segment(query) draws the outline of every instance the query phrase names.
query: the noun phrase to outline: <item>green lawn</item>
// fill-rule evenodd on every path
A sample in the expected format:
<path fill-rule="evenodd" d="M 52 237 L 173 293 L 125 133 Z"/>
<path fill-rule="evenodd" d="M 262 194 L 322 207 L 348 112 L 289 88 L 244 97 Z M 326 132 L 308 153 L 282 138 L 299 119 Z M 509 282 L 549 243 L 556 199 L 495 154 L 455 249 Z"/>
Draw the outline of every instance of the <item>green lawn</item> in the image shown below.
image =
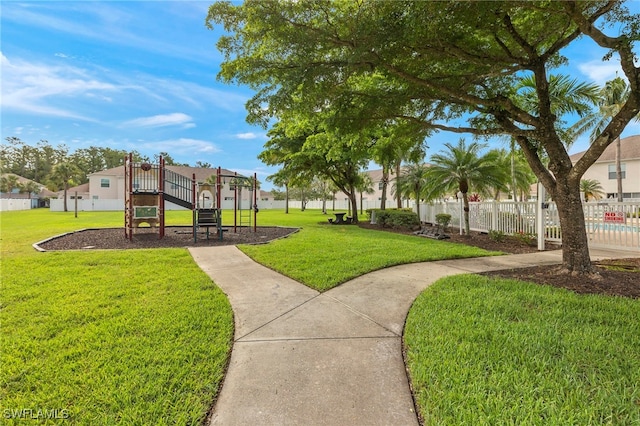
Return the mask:
<path fill-rule="evenodd" d="M 178 249 L 38 253 L 30 244 L 62 232 L 93 227 L 122 227 L 123 212 L 102 212 L 58 213 L 36 210 L 0 213 L 0 248 L 2 257 L 0 378 L 3 416 L 11 410 L 63 410 L 70 424 L 199 424 L 211 406 L 224 373 L 233 335 L 233 316 L 225 296 L 194 263 L 186 250 Z M 564 290 L 468 275 L 441 279 L 422 294 L 411 309 L 405 331 L 407 358 L 419 410 L 428 424 L 640 424 L 640 301 L 600 296 L 579 296 Z M 494 254 L 439 241 L 343 226 L 324 225 L 328 216 L 316 211 L 262 211 L 258 215 L 258 225 L 302 226 L 301 232 L 267 245 L 241 247 L 259 261 L 322 291 L 358 275 L 393 264 Z M 187 225 L 191 220 L 191 212 L 168 212 L 166 224 Z M 224 213 L 225 223 L 232 223 L 232 215 Z"/>
<path fill-rule="evenodd" d="M 565 290 L 515 281 L 492 279 L 475 275 L 463 275 L 442 279 L 426 290 L 416 301 L 408 317 L 404 334 L 407 361 L 417 404 L 425 423 L 431 425 L 493 425 L 502 424 L 525 425 L 640 425 L 640 301 L 613 297 L 579 295 Z"/>
<path fill-rule="evenodd" d="M 474 257 L 501 254 L 467 246 L 430 239 L 359 228 L 355 226 L 329 225 L 326 216 L 317 211 L 293 212 L 286 215 L 291 224 L 302 223 L 302 229 L 297 233 L 287 238 L 265 245 L 241 245 L 240 249 L 258 262 L 320 291 L 325 291 L 348 280 L 372 271 L 399 264 L 447 259 Z M 267 215 L 260 219 L 267 223 L 272 223 L 272 219 Z"/>
<path fill-rule="evenodd" d="M 122 226 L 122 212 L 81 212 L 77 219 L 70 213 L 50 213 L 46 209 L 25 212 L 4 212 L 0 213 L 2 254 L 1 367 L 0 391 L 3 419 L 11 410 L 32 409 L 68 417 L 71 424 L 85 425 L 136 424 L 199 424 L 210 408 L 222 380 L 233 336 L 233 315 L 226 297 L 195 264 L 185 249 L 38 253 L 30 245 L 46 237 L 81 228 Z"/>

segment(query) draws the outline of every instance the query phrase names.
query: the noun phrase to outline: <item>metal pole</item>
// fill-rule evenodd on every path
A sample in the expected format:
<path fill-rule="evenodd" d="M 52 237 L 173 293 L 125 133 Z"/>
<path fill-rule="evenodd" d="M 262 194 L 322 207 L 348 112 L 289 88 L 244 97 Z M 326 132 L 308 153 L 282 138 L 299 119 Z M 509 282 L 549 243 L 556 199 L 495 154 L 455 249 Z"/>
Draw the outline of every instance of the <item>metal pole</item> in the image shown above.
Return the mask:
<path fill-rule="evenodd" d="M 197 240 L 197 225 L 198 205 L 197 203 L 198 199 L 198 195 L 196 189 L 196 181 L 195 172 L 192 175 L 192 216 L 193 232 L 194 242 L 198 241 Z"/>
<path fill-rule="evenodd" d="M 254 233 L 257 232 L 257 212 L 258 208 L 257 201 L 257 193 L 258 189 L 257 182 L 257 173 L 254 173 L 254 203 L 253 202 L 254 207 L 253 211 L 254 215 L 253 228 Z"/>
<path fill-rule="evenodd" d="M 159 239 L 163 239 L 165 232 L 165 201 L 164 197 L 165 165 L 164 159 L 161 155 L 159 159 L 158 174 L 158 194 L 159 198 L 158 202 L 159 206 L 159 218 L 160 224 L 159 235 Z"/>
<path fill-rule="evenodd" d="M 538 181 L 537 188 L 536 218 L 537 236 L 538 250 L 545 250 L 545 224 L 546 208 L 542 208 L 546 205 L 546 190 L 542 184 Z"/>
<path fill-rule="evenodd" d="M 78 216 L 78 193 L 76 190 L 74 194 L 75 202 L 75 218 L 79 217 Z"/>
<path fill-rule="evenodd" d="M 132 153 L 129 153 L 129 162 L 128 167 L 129 173 L 128 188 L 127 188 L 129 196 L 128 197 L 128 239 L 132 240 L 133 229 L 132 231 L 133 224 L 133 192 L 133 166 Z"/>
<path fill-rule="evenodd" d="M 234 172 L 235 175 L 234 180 L 234 201 L 233 199 L 234 207 L 234 233 L 238 232 L 237 231 L 237 199 L 238 193 L 237 186 L 238 188 L 237 181 L 237 172 Z"/>

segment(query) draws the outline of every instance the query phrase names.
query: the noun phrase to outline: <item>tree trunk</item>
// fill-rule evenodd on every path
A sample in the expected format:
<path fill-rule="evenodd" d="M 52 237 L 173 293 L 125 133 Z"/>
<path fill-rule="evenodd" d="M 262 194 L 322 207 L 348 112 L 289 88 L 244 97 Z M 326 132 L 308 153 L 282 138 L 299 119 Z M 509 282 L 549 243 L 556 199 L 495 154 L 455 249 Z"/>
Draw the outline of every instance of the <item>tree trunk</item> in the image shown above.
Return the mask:
<path fill-rule="evenodd" d="M 558 182 L 553 198 L 556 203 L 559 216 L 562 236 L 563 266 L 568 272 L 578 274 L 593 273 L 593 269 L 590 258 L 583 208 L 580 196 L 579 186 L 575 184 L 575 188 L 566 183 Z"/>
<path fill-rule="evenodd" d="M 288 184 L 285 184 L 285 214 L 288 214 L 289 212 L 289 188 Z"/>
<path fill-rule="evenodd" d="M 350 203 L 350 210 L 352 219 L 352 223 L 358 223 L 358 212 L 356 194 L 356 192 L 353 188 L 352 190 L 348 195 Z"/>
<path fill-rule="evenodd" d="M 389 179 L 389 171 L 387 167 L 383 167 L 382 174 L 382 191 L 380 209 L 385 211 L 386 206 L 387 190 Z"/>
<path fill-rule="evenodd" d="M 616 168 L 617 190 L 617 201 L 622 203 L 623 199 L 622 177 L 621 162 L 621 140 L 619 136 L 616 140 L 616 147 L 615 156 Z"/>
<path fill-rule="evenodd" d="M 66 212 L 68 211 L 67 204 L 67 190 L 68 188 L 66 182 L 64 186 L 63 196 L 64 198 L 63 202 L 64 212 Z"/>
<path fill-rule="evenodd" d="M 470 235 L 469 211 L 469 205 L 468 194 L 467 192 L 463 192 L 463 203 L 464 217 L 465 235 L 468 236 Z"/>
<path fill-rule="evenodd" d="M 401 171 L 401 161 L 396 162 L 396 190 L 397 208 L 400 209 L 402 208 L 402 199 L 401 194 L 399 190 L 399 182 Z"/>

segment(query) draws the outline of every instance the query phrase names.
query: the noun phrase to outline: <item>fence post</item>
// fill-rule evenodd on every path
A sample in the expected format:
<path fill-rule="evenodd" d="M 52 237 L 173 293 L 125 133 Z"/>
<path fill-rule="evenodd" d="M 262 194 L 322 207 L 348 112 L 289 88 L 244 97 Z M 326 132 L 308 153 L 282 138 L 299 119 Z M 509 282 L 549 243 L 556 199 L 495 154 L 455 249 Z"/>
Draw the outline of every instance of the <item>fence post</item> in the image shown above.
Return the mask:
<path fill-rule="evenodd" d="M 543 207 L 546 203 L 546 191 L 543 185 L 538 181 L 537 188 L 536 218 L 536 219 L 538 250 L 542 251 L 545 250 L 545 219 L 546 211 Z"/>
<path fill-rule="evenodd" d="M 500 229 L 498 227 L 498 218 L 499 212 L 498 205 L 498 201 L 494 200 L 493 199 L 492 206 L 492 212 L 491 229 L 494 230 Z"/>
<path fill-rule="evenodd" d="M 464 219 L 464 203 L 463 196 L 462 192 L 458 192 L 459 208 L 459 219 L 460 223 L 459 228 L 460 235 L 464 235 L 464 229 L 463 227 L 465 226 Z"/>

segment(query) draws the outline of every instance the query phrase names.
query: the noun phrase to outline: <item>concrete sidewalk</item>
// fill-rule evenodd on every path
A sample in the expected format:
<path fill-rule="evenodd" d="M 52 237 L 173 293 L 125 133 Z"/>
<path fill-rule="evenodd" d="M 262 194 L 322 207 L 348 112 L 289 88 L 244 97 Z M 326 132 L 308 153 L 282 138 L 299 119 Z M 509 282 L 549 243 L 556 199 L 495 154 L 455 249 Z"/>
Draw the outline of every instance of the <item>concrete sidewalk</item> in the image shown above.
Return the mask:
<path fill-rule="evenodd" d="M 392 267 L 370 273 L 352 280 L 322 294 L 254 262 L 233 246 L 197 247 L 189 249 L 196 262 L 227 295 L 233 308 L 235 321 L 235 338 L 229 367 L 210 422 L 214 425 L 418 425 L 402 355 L 402 331 L 409 308 L 420 292 L 439 278 L 456 274 L 561 263 L 561 251 L 419 263 Z M 633 253 L 592 250 L 592 258 L 634 257 Z"/>

